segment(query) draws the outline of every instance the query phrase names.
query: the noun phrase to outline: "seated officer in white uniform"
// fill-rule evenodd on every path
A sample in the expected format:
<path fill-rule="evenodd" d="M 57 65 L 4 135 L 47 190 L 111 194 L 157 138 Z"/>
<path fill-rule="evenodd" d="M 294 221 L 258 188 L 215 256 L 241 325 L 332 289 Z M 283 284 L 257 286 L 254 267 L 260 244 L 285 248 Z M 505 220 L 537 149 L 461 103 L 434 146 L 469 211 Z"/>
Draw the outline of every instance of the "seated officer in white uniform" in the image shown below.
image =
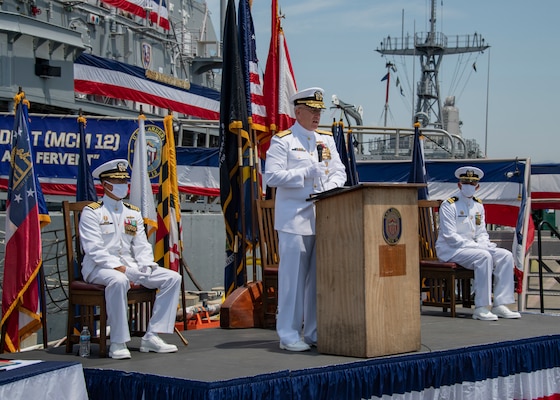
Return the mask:
<path fill-rule="evenodd" d="M 132 283 L 141 285 L 147 288 L 158 289 L 152 315 L 145 335 L 141 341 L 140 352 L 175 353 L 178 347 L 165 343 L 157 333 L 172 333 L 174 329 L 181 279 L 177 272 L 160 267 L 155 263 L 152 248 L 145 234 L 143 218 L 138 208 L 121 200 L 128 195 L 128 162 L 124 159 L 118 159 L 104 164 L 94 170 L 93 176 L 101 181 L 104 191 L 104 196 L 100 201 L 91 203 L 82 210 L 79 227 L 82 247 L 84 254 L 82 273 L 85 281 L 106 286 L 106 305 L 108 317 L 108 323 L 111 327 L 111 342 L 109 356 L 115 359 L 123 359 L 132 357 L 126 345 L 130 339 L 127 311 L 127 293 Z"/>
<path fill-rule="evenodd" d="M 439 215 L 439 234 L 436 244 L 436 248 L 439 259 L 446 262 L 455 262 L 466 268 L 474 270 L 475 310 L 473 314 L 473 319 L 484 320 L 495 320 L 499 318 L 521 318 L 520 314 L 509 309 L 506 305 L 514 302 L 514 263 L 512 253 L 506 249 L 498 248 L 495 243 L 490 242 L 486 227 L 484 208 L 480 200 L 473 196 L 479 187 L 479 180 L 484 176 L 483 171 L 475 167 L 465 166 L 457 169 L 454 174 L 459 180 L 459 193 L 441 204 Z M 493 301 L 492 303 L 492 284 L 494 280 Z M 493 308 L 489 310 L 491 303 Z"/>
<path fill-rule="evenodd" d="M 275 202 L 275 228 L 279 234 L 278 310 L 276 328 L 280 341 L 280 348 L 291 351 L 305 351 L 316 345 L 317 337 L 316 302 L 315 206 L 313 202 L 306 201 L 311 194 L 343 186 L 346 180 L 345 168 L 341 161 L 331 132 L 317 130 L 324 105 L 323 98 L 323 90 L 319 88 L 310 88 L 297 93 L 291 99 L 295 109 L 296 123 L 288 130 L 277 133 L 272 139 L 266 158 L 265 179 L 268 186 L 277 188 Z"/>

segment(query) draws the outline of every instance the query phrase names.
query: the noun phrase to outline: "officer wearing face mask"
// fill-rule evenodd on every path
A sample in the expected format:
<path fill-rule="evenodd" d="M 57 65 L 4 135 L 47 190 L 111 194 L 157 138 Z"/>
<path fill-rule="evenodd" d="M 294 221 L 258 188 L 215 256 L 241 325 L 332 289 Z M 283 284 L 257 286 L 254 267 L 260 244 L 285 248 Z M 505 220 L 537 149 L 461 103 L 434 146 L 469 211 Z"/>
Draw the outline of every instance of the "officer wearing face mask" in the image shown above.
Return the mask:
<path fill-rule="evenodd" d="M 140 352 L 176 353 L 178 347 L 165 343 L 157 333 L 173 333 L 181 281 L 180 273 L 159 267 L 154 261 L 152 247 L 145 234 L 143 218 L 137 207 L 122 201 L 128 195 L 128 163 L 126 159 L 117 159 L 103 164 L 93 171 L 93 176 L 101 181 L 104 191 L 104 196 L 100 201 L 91 203 L 82 210 L 79 227 L 81 244 L 84 255 L 82 266 L 82 274 L 86 282 L 105 285 L 106 304 L 108 319 L 108 323 L 111 327 L 111 342 L 109 356 L 114 359 L 123 359 L 132 357 L 125 343 L 130 341 L 128 322 L 127 292 L 132 283 L 141 285 L 147 288 L 158 289 L 152 315 L 145 335 L 141 341 Z"/>
<path fill-rule="evenodd" d="M 440 260 L 446 262 L 455 262 L 466 268 L 474 270 L 475 310 L 473 314 L 473 319 L 495 321 L 499 318 L 521 318 L 520 314 L 509 309 L 506 305 L 514 303 L 514 263 L 512 253 L 506 249 L 498 248 L 495 243 L 490 242 L 486 227 L 484 208 L 480 200 L 473 196 L 479 188 L 479 181 L 484 175 L 483 171 L 477 167 L 465 166 L 457 169 L 454 174 L 458 180 L 459 194 L 443 202 L 439 211 L 439 233 L 436 245 L 436 249 Z M 491 289 L 494 281 L 493 297 Z"/>

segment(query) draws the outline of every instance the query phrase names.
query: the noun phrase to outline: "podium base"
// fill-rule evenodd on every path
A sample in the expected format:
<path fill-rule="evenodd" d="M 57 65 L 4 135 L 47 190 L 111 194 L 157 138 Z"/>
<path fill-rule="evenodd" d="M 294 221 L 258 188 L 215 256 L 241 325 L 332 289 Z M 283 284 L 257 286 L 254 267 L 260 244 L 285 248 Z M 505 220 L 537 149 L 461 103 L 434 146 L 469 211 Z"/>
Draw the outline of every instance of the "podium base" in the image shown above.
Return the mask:
<path fill-rule="evenodd" d="M 249 282 L 246 286 L 238 288 L 229 295 L 221 306 L 220 311 L 220 328 L 263 328 L 262 289 L 262 281 Z"/>

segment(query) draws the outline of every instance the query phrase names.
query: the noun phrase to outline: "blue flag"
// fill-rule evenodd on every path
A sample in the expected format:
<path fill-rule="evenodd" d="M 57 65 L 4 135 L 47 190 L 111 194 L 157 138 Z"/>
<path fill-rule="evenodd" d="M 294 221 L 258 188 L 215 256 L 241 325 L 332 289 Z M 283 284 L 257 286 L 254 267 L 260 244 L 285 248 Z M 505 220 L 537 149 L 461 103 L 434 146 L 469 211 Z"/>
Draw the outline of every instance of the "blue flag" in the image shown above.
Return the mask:
<path fill-rule="evenodd" d="M 247 195 L 249 191 L 251 180 L 249 168 L 245 166 L 247 157 L 251 150 L 250 145 L 248 122 L 247 101 L 244 88 L 244 83 L 239 46 L 238 33 L 236 21 L 235 4 L 233 0 L 228 0 L 223 36 L 223 65 L 220 107 L 220 147 L 219 151 L 220 191 L 221 204 L 225 220 L 226 236 L 226 262 L 224 278 L 224 283 L 226 295 L 230 294 L 236 288 L 245 285 L 246 272 L 244 263 L 246 248 L 246 239 L 251 236 L 249 231 L 251 224 L 246 224 L 252 208 L 246 206 Z"/>
<path fill-rule="evenodd" d="M 428 179 L 425 165 L 423 147 L 421 140 L 421 134 L 419 128 L 420 125 L 417 121 L 414 125 L 415 129 L 414 134 L 414 140 L 412 160 L 408 181 L 408 183 L 422 183 L 427 184 Z M 418 200 L 424 200 L 428 199 L 428 189 L 427 186 L 418 189 Z"/>
<path fill-rule="evenodd" d="M 86 120 L 83 116 L 78 117 L 78 122 L 80 134 L 80 153 L 78 165 L 77 187 L 76 196 L 76 201 L 84 201 L 88 200 L 93 201 L 97 201 L 98 199 L 87 155 L 86 150 L 86 141 L 85 130 Z"/>
<path fill-rule="evenodd" d="M 349 140 L 350 146 L 347 148 L 344 136 L 344 126 L 342 121 L 337 122 L 333 122 L 332 129 L 333 136 L 340 158 L 346 168 L 347 179 L 344 186 L 352 186 L 357 185 L 359 181 L 358 176 L 356 162 L 352 144 Z M 351 141 L 351 133 L 349 136 Z"/>

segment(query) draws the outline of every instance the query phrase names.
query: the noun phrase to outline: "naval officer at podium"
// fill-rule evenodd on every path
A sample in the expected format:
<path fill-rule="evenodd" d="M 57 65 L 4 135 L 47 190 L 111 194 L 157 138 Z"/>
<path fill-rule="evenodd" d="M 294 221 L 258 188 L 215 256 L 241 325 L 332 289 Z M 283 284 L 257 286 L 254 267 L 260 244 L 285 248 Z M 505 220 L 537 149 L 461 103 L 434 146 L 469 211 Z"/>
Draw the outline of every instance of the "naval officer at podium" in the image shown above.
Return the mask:
<path fill-rule="evenodd" d="M 273 137 L 266 157 L 265 180 L 268 186 L 277 188 L 275 202 L 275 228 L 279 234 L 278 310 L 276 328 L 280 341 L 280 348 L 291 351 L 306 351 L 317 342 L 316 293 L 315 207 L 313 202 L 307 200 L 311 194 L 328 190 L 343 186 L 347 179 L 344 166 L 341 161 L 331 132 L 318 130 L 321 114 L 325 107 L 323 100 L 323 88 L 309 88 L 297 93 L 290 99 L 294 106 L 296 122 L 289 130 L 279 132 Z"/>

